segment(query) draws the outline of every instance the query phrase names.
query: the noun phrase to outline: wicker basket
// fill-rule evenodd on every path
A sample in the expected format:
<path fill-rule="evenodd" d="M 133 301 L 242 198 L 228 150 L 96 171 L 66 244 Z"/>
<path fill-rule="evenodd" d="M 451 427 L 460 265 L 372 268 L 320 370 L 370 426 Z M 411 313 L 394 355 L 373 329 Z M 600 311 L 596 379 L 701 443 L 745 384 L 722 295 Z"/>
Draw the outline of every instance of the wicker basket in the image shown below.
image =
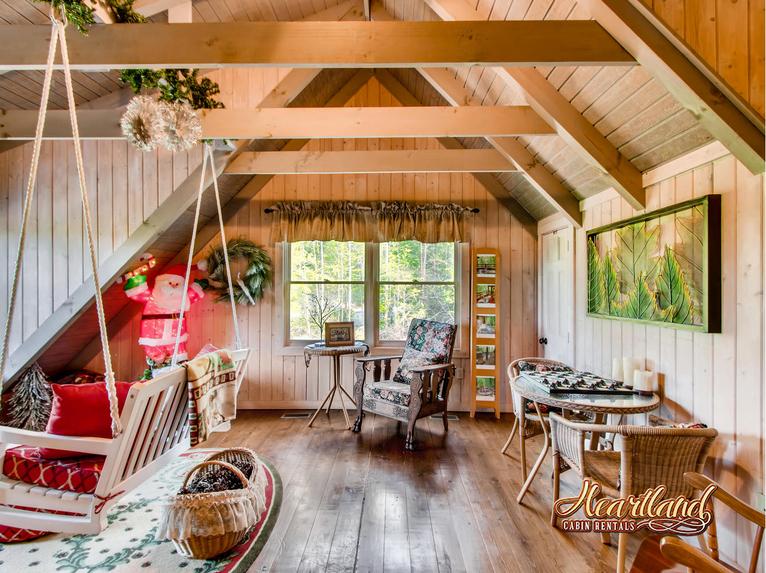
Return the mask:
<path fill-rule="evenodd" d="M 206 493 L 184 494 L 176 494 L 167 506 L 165 515 L 158 531 L 158 537 L 171 540 L 181 555 L 197 559 L 208 559 L 227 552 L 241 542 L 258 518 L 255 490 L 249 479 L 235 466 L 220 460 L 205 460 L 190 470 L 185 477 L 182 488 L 186 487 L 190 480 L 199 473 L 211 471 L 212 466 L 223 467 L 234 473 L 243 485 L 242 489 Z"/>
<path fill-rule="evenodd" d="M 255 483 L 257 476 L 260 464 L 254 451 L 243 447 L 237 447 L 235 448 L 230 448 L 213 453 L 206 458 L 205 461 L 222 461 L 233 465 L 237 462 L 242 461 L 248 461 L 252 466 L 252 472 L 247 477 L 250 483 Z"/>

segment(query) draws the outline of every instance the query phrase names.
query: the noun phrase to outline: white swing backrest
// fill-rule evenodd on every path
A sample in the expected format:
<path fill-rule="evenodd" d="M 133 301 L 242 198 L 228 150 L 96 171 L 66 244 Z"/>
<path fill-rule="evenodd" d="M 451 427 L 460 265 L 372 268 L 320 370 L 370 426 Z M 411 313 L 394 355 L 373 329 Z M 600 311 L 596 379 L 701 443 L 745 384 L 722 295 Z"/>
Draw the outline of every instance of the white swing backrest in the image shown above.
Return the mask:
<path fill-rule="evenodd" d="M 186 369 L 182 366 L 162 374 L 151 381 L 137 383 L 131 388 L 122 411 L 121 419 L 124 431 L 115 441 L 115 453 L 106 462 L 96 494 L 103 495 L 130 479 L 169 451 L 189 439 L 188 410 L 188 395 Z M 235 367 L 238 390 L 245 373 L 250 351 L 246 348 L 231 352 Z"/>
<path fill-rule="evenodd" d="M 188 434 L 188 399 L 185 368 L 180 367 L 163 374 L 153 380 L 137 383 L 129 391 L 121 416 L 123 431 L 115 440 L 113 454 L 107 458 L 96 493 L 100 495 L 111 490 L 156 460 L 163 454 L 179 444 Z"/>

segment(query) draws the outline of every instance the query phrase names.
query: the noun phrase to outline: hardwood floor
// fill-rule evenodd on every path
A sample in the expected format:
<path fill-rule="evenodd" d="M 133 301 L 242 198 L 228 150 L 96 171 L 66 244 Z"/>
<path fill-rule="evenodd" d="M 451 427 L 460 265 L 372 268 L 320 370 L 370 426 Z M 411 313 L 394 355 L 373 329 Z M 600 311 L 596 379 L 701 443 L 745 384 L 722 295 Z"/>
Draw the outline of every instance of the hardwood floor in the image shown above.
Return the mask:
<path fill-rule="evenodd" d="M 598 534 L 565 534 L 549 526 L 550 497 L 549 464 L 545 465 L 521 507 L 514 501 L 521 484 L 517 448 L 512 446 L 505 457 L 498 452 L 511 429 L 512 417 L 504 416 L 500 421 L 480 416 L 474 421 L 462 412 L 445 436 L 440 419 L 420 419 L 416 431 L 417 453 L 404 453 L 404 427 L 397 429 L 397 422 L 367 414 L 361 435 L 344 430 L 340 411 L 332 412 L 330 419 L 321 414 L 313 428 L 306 428 L 307 419 L 281 419 L 282 412 L 260 412 L 244 411 L 227 434 L 215 434 L 204 447 L 247 446 L 272 460 L 282 477 L 284 488 L 283 504 L 275 529 L 251 571 L 434 571 L 509 572 L 513 571 L 572 572 L 614 571 L 616 549 L 601 544 Z M 570 471 L 562 477 L 562 495 L 573 494 L 580 488 Z M 628 562 L 634 558 L 639 541 L 633 540 Z M 535 442 L 528 455 L 532 461 L 538 450 Z M 664 571 L 651 563 L 644 571 Z"/>

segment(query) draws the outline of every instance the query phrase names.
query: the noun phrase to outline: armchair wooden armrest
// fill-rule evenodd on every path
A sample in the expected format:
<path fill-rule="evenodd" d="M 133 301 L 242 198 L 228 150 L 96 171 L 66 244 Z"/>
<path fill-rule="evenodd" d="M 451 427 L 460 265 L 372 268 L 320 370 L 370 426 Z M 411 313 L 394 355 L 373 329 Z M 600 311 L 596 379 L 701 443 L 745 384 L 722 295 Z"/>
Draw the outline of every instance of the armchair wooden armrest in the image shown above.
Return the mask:
<path fill-rule="evenodd" d="M 454 363 L 442 363 L 440 364 L 425 365 L 412 368 L 410 372 L 414 375 L 410 384 L 411 392 L 411 396 L 420 395 L 423 400 L 430 403 L 435 397 L 439 400 L 447 400 L 451 385 L 454 368 Z"/>
<path fill-rule="evenodd" d="M 660 544 L 660 548 L 662 555 L 675 562 L 688 567 L 695 572 L 706 573 L 731 573 L 731 570 L 715 560 L 701 550 L 688 544 L 676 537 L 670 536 L 666 536 L 661 539 Z"/>
<path fill-rule="evenodd" d="M 426 365 L 415 367 L 409 370 L 414 373 L 418 373 L 431 372 L 448 368 L 454 364 L 452 363 L 445 363 L 441 364 Z"/>
<path fill-rule="evenodd" d="M 376 362 L 388 360 L 400 360 L 402 357 L 401 353 L 400 355 L 373 355 L 355 358 L 357 362 L 367 363 L 372 362 Z"/>
<path fill-rule="evenodd" d="M 706 476 L 697 472 L 685 472 L 684 477 L 685 481 L 698 490 L 702 491 L 710 485 L 715 485 L 717 488 L 713 496 L 717 499 L 731 508 L 738 514 L 744 517 L 755 524 L 763 527 L 764 523 L 764 512 L 759 510 L 736 497 L 720 486 L 717 482 Z"/>

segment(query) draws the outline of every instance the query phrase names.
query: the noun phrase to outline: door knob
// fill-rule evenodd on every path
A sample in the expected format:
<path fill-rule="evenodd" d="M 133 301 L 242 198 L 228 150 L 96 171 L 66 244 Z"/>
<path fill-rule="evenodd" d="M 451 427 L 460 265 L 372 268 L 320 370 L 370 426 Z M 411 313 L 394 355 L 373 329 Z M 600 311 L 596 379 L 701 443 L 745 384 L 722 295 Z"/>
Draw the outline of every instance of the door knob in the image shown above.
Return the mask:
<path fill-rule="evenodd" d="M 541 337 L 538 341 L 540 345 L 547 345 L 548 341 L 549 340 L 545 337 Z"/>

